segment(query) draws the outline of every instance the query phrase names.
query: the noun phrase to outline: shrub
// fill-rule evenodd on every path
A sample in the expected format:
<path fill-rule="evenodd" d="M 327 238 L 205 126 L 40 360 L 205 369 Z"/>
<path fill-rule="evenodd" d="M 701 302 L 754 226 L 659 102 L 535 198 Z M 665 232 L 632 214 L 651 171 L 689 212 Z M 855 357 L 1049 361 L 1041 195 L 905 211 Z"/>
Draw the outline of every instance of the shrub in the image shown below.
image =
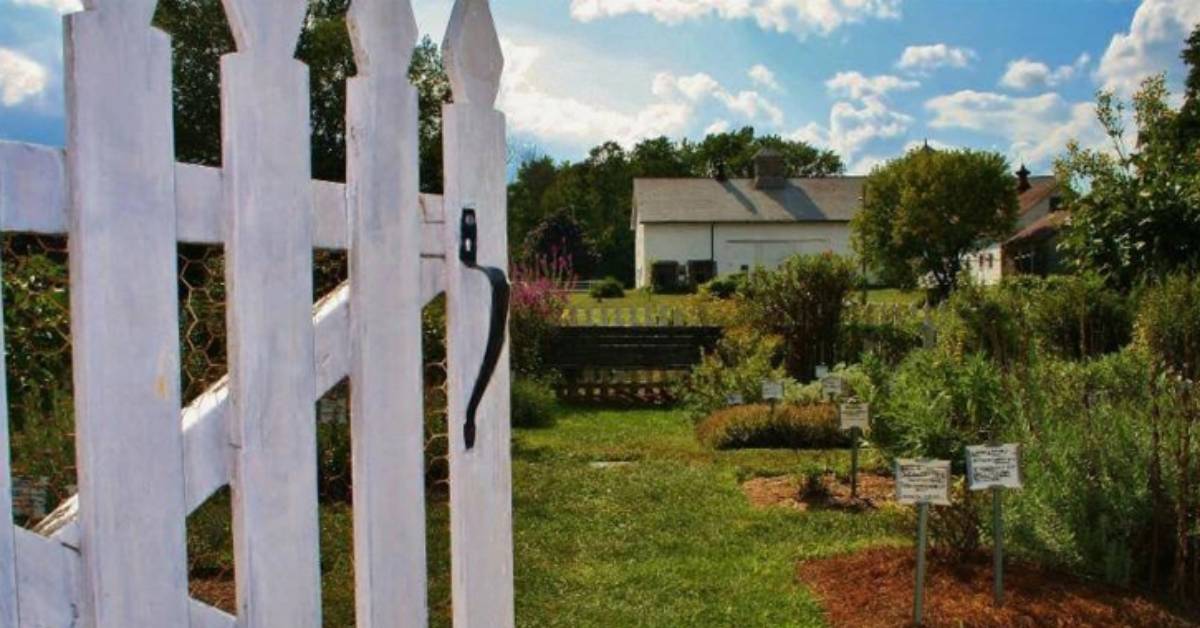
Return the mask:
<path fill-rule="evenodd" d="M 1126 298 L 1108 287 L 1099 275 L 1090 274 L 1078 276 L 1054 276 L 1044 279 L 1033 279 L 1011 284 L 1009 290 L 1025 289 L 1031 320 L 1031 326 L 1044 347 L 1058 355 L 1074 359 L 1096 356 L 1120 350 L 1130 341 L 1132 328 L 1132 313 Z"/>
<path fill-rule="evenodd" d="M 963 285 L 948 299 L 939 318 L 939 342 L 958 355 L 981 354 L 1007 369 L 1019 363 L 1026 363 L 1035 347 L 1035 337 L 1018 290 L 1004 290 L 976 285 Z"/>
<path fill-rule="evenodd" d="M 798 255 L 788 259 L 776 270 L 755 269 L 748 276 L 743 294 L 757 325 L 784 338 L 784 360 L 787 372 L 794 378 L 805 381 L 813 378 L 816 364 L 833 355 L 840 321 L 846 297 L 857 281 L 856 271 L 849 260 L 832 254 Z"/>
<path fill-rule="evenodd" d="M 576 281 L 568 258 L 541 258 L 531 264 L 516 264 L 512 270 L 512 286 L 509 323 L 511 367 L 515 374 L 534 377 L 546 375 L 547 371 L 543 357 L 566 307 L 568 293 Z"/>
<path fill-rule="evenodd" d="M 849 439 L 839 428 L 837 409 L 832 404 L 804 405 L 781 404 L 774 408 L 763 404 L 730 407 L 718 410 L 699 423 L 696 428 L 697 437 L 702 444 L 713 449 L 757 448 L 812 448 L 817 449 L 849 446 Z"/>
<path fill-rule="evenodd" d="M 886 395 L 878 395 L 873 408 L 875 440 L 889 457 L 950 459 L 958 472 L 963 472 L 965 447 L 983 442 L 1000 435 L 1013 415 L 1004 374 L 997 366 L 979 353 L 960 357 L 933 350 L 922 349 L 914 352 L 896 369 Z"/>
<path fill-rule="evenodd" d="M 511 422 L 514 427 L 529 428 L 550 427 L 554 422 L 554 412 L 556 404 L 555 392 L 550 384 L 542 380 L 527 378 L 513 378 L 511 386 Z"/>
<path fill-rule="evenodd" d="M 610 276 L 594 283 L 589 290 L 589 295 L 594 299 L 617 298 L 624 297 L 625 293 L 623 284 L 617 279 Z"/>
<path fill-rule="evenodd" d="M 746 281 L 746 273 L 736 273 L 715 278 L 700 287 L 700 293 L 704 295 L 719 299 L 728 299 L 734 297 Z"/>
<path fill-rule="evenodd" d="M 766 379 L 784 379 L 783 370 L 774 366 L 774 358 L 780 345 L 779 338 L 759 334 L 744 328 L 729 328 L 718 344 L 716 350 L 705 356 L 693 370 L 687 381 L 682 400 L 694 418 L 699 418 L 727 405 L 727 398 L 732 395 L 740 395 L 747 403 L 761 400 L 761 382 Z"/>
<path fill-rule="evenodd" d="M 923 320 L 910 310 L 897 308 L 891 318 L 876 316 L 871 308 L 859 305 L 848 309 L 844 312 L 839 333 L 839 354 L 845 360 L 860 360 L 864 354 L 871 353 L 890 365 L 897 365 L 913 350 L 923 345 Z"/>
<path fill-rule="evenodd" d="M 1200 378 L 1200 279 L 1180 275 L 1171 277 L 1144 290 L 1137 320 L 1137 343 L 1149 352 L 1163 369 L 1191 381 Z"/>

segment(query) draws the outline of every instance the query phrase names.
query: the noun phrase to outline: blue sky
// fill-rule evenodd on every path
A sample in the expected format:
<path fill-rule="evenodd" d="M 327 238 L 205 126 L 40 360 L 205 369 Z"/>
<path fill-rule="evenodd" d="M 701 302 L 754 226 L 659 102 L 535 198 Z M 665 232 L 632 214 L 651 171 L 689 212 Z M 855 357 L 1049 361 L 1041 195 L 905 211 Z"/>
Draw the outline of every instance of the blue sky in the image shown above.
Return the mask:
<path fill-rule="evenodd" d="M 701 137 L 707 130 L 748 126 L 837 150 L 855 174 L 926 139 L 935 144 L 995 149 L 1039 171 L 1048 169 L 1070 138 L 1090 146 L 1101 143 L 1092 108 L 1095 90 L 1106 87 L 1127 96 L 1144 76 L 1164 71 L 1177 89 L 1184 71 L 1177 57 L 1185 36 L 1200 19 L 1200 0 L 526 0 L 492 1 L 506 56 L 506 75 L 498 105 L 508 116 L 512 143 L 565 159 L 581 157 L 589 147 L 610 138 L 628 145 L 648 136 Z M 78 9 L 78 0 L 0 0 L 0 138 L 57 145 L 63 142 L 60 13 Z M 452 4 L 451 0 L 413 0 L 421 29 L 439 40 Z"/>

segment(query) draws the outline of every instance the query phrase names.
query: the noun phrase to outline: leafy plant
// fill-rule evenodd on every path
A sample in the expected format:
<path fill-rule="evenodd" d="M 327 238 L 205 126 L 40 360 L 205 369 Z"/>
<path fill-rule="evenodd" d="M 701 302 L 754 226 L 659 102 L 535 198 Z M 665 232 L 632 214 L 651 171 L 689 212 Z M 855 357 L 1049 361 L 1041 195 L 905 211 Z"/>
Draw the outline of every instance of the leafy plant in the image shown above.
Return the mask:
<path fill-rule="evenodd" d="M 715 411 L 696 426 L 697 437 L 703 445 L 715 449 L 754 448 L 776 448 L 815 449 L 849 446 L 849 439 L 839 428 L 837 408 L 831 404 L 798 405 L 784 404 L 773 407 L 763 404 L 730 407 Z"/>
<path fill-rule="evenodd" d="M 511 391 L 511 422 L 514 427 L 531 428 L 541 428 L 553 425 L 556 400 L 554 389 L 546 381 L 529 378 L 519 377 L 512 380 Z"/>
<path fill-rule="evenodd" d="M 589 296 L 595 299 L 621 298 L 625 296 L 625 292 L 623 284 L 617 278 L 609 276 L 592 284 L 589 290 Z"/>

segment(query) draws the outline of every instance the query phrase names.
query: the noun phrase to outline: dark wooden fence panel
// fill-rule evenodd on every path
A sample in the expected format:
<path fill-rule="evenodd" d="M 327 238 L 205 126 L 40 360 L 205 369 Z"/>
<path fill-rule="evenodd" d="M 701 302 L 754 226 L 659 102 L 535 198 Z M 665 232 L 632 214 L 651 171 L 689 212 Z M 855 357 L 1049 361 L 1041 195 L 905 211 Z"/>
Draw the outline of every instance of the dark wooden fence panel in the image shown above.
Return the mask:
<path fill-rule="evenodd" d="M 560 327 L 547 352 L 547 364 L 563 373 L 563 381 L 558 394 L 564 401 L 639 404 L 650 403 L 659 404 L 674 401 L 676 384 L 683 374 L 699 363 L 705 352 L 712 350 L 721 335 L 721 329 L 716 327 L 671 327 L 640 326 L 636 327 Z"/>

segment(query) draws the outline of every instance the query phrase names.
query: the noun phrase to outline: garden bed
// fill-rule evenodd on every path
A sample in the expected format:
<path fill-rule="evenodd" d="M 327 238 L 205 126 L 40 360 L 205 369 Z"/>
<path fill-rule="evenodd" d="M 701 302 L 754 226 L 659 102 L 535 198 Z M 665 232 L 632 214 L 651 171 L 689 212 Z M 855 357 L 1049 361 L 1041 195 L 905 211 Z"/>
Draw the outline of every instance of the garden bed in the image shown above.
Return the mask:
<path fill-rule="evenodd" d="M 894 481 L 891 477 L 872 473 L 860 473 L 858 480 L 858 496 L 853 498 L 849 479 L 830 473 L 820 476 L 816 486 L 807 485 L 794 475 L 752 478 L 742 484 L 742 489 L 751 505 L 756 508 L 783 507 L 803 511 L 813 508 L 826 508 L 852 510 L 874 509 L 893 501 L 895 489 Z"/>
<path fill-rule="evenodd" d="M 926 626 L 971 626 L 976 627 L 1039 626 L 1082 627 L 1086 626 L 1183 627 L 1200 625 L 1195 609 L 1190 613 L 1174 612 L 1135 593 L 1022 563 L 1011 563 L 1005 572 L 1006 604 L 999 608 L 993 604 L 991 556 L 982 554 L 973 560 L 951 562 L 931 561 L 927 577 L 924 620 Z M 910 625 L 912 617 L 915 554 L 911 548 L 880 548 L 839 556 L 802 562 L 797 565 L 797 578 L 821 600 L 829 625 L 861 628 Z"/>

